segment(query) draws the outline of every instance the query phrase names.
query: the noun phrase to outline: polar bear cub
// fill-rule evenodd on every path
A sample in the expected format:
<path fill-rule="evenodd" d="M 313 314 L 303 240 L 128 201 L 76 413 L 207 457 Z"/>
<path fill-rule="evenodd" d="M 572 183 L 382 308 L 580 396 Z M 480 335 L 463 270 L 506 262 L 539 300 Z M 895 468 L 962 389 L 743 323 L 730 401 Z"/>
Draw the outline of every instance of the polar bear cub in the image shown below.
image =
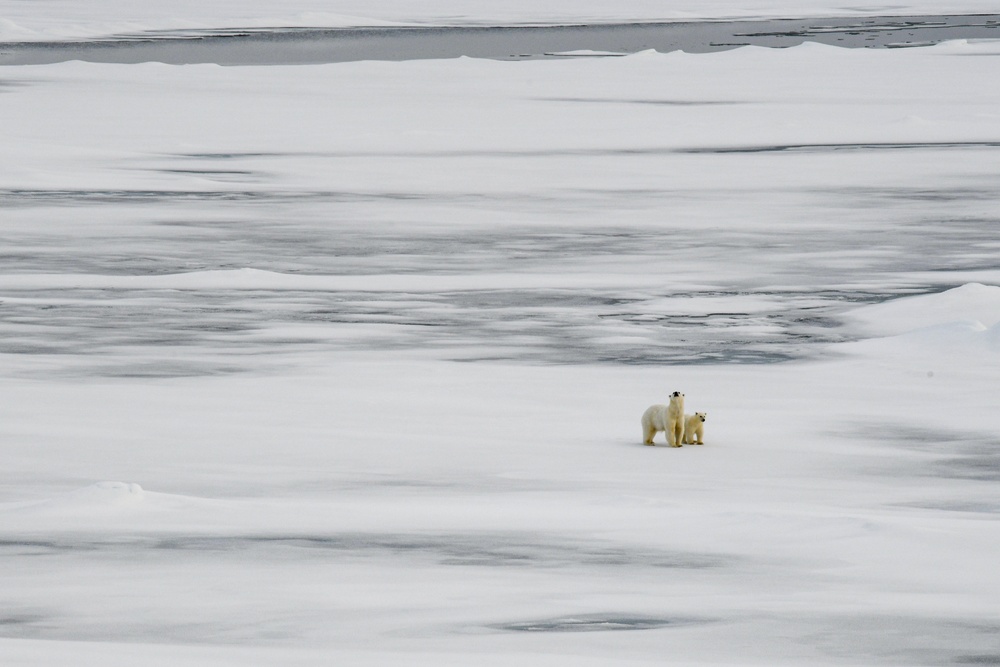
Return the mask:
<path fill-rule="evenodd" d="M 641 421 L 643 432 L 644 445 L 653 445 L 653 438 L 658 431 L 664 431 L 669 446 L 676 447 L 681 447 L 684 436 L 684 394 L 676 391 L 670 395 L 670 405 L 657 404 L 649 407 L 642 416 Z"/>
<path fill-rule="evenodd" d="M 704 422 L 707 420 L 707 413 L 701 412 L 697 412 L 692 415 L 685 415 L 683 444 L 692 444 L 703 445 Z"/>

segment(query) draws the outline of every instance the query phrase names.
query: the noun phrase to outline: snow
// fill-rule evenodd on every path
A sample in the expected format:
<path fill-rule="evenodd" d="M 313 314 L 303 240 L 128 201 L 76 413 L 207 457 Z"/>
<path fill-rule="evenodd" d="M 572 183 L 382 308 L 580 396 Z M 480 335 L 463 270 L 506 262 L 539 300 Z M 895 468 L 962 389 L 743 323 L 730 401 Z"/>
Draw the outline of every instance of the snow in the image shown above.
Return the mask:
<path fill-rule="evenodd" d="M 4 382 L 3 424 L 9 443 L 7 496 L 20 497 L 46 486 L 71 489 L 29 507 L 11 500 L 1 509 L 6 541 L 5 610 L 23 621 L 0 649 L 8 660 L 31 637 L 39 665 L 60 655 L 47 639 L 106 642 L 105 650 L 83 649 L 111 662 L 199 646 L 205 664 L 224 664 L 250 645 L 311 664 L 344 659 L 374 665 L 402 652 L 412 664 L 467 660 L 483 652 L 536 665 L 586 652 L 598 665 L 623 658 L 653 665 L 669 649 L 678 663 L 819 664 L 903 662 L 914 664 L 986 651 L 995 637 L 995 461 L 995 357 L 914 379 L 908 363 L 872 370 L 865 359 L 765 367 L 540 367 L 361 358 L 327 360 L 321 370 L 273 377 Z M 665 387 L 684 387 L 690 408 L 710 412 L 705 447 L 647 448 L 639 444 L 638 415 Z M 503 626 L 580 617 L 684 620 L 658 629 L 627 632 L 532 632 L 528 638 Z M 99 475 L 144 482 L 141 494 L 135 484 L 87 484 Z"/>
<path fill-rule="evenodd" d="M 868 333 L 899 334 L 916 329 L 949 323 L 950 321 L 969 320 L 979 322 L 983 328 L 992 326 L 1000 322 L 1000 287 L 971 283 L 936 294 L 904 298 L 859 309 L 849 314 L 851 319 L 864 324 Z"/>
<path fill-rule="evenodd" d="M 438 61 L 256 68 L 71 63 L 0 71 L 0 254 L 0 444 L 0 663 L 23 665 L 218 665 L 717 664 L 764 665 L 989 664 L 997 661 L 1000 621 L 997 373 L 1000 369 L 995 176 L 999 159 L 993 43 L 961 43 L 918 49 L 854 52 L 819 46 L 536 62 Z M 642 447 L 639 416 L 674 390 L 685 391 L 688 411 L 708 412 L 704 446 Z"/>
<path fill-rule="evenodd" d="M 910 357 L 920 355 L 927 359 L 933 359 L 940 363 L 962 357 L 968 362 L 978 363 L 984 355 L 987 359 L 1000 351 L 1000 287 L 970 283 L 941 293 L 898 299 L 862 308 L 846 314 L 846 319 L 872 338 L 857 342 L 853 347 L 886 355 Z"/>
<path fill-rule="evenodd" d="M 346 291 L 436 292 L 475 289 L 521 289 L 528 288 L 567 289 L 577 287 L 614 285 L 617 277 L 580 274 L 536 274 L 514 273 L 496 274 L 480 273 L 472 277 L 465 275 L 390 275 L 335 276 L 298 275 L 244 268 L 232 270 L 199 271 L 177 274 L 150 276 L 113 276 L 89 274 L 17 274 L 0 276 L 0 287 L 12 290 L 71 289 L 243 290 Z M 626 275 L 617 279 L 624 285 L 634 286 L 636 278 Z M 652 286 L 655 280 L 645 281 Z"/>

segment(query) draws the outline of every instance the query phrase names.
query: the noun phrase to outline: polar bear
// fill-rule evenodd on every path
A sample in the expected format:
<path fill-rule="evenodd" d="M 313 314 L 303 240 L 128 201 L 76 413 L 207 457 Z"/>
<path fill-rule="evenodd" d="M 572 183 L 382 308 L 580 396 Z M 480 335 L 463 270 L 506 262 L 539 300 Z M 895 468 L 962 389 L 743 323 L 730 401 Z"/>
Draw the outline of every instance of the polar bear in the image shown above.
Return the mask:
<path fill-rule="evenodd" d="M 657 404 L 649 407 L 642 416 L 641 421 L 644 445 L 653 445 L 653 438 L 658 431 L 664 431 L 668 444 L 673 447 L 681 447 L 684 434 L 684 394 L 676 391 L 671 394 L 669 405 Z"/>
<path fill-rule="evenodd" d="M 704 423 L 707 418 L 707 413 L 701 412 L 697 412 L 692 415 L 685 415 L 683 444 L 691 444 L 704 445 L 703 441 Z"/>

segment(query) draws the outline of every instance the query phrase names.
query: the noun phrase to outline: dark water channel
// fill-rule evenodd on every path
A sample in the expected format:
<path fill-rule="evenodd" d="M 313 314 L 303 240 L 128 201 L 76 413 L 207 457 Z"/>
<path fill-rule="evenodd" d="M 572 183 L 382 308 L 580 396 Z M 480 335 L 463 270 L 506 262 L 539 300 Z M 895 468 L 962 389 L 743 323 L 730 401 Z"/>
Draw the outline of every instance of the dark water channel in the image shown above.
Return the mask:
<path fill-rule="evenodd" d="M 75 42 L 25 42 L 0 44 L 0 65 L 47 64 L 72 60 L 117 63 L 161 62 L 171 64 L 275 65 L 331 63 L 364 60 L 400 60 L 469 57 L 500 59 L 554 58 L 586 50 L 598 54 L 621 54 L 653 49 L 660 51 L 712 52 L 750 45 L 783 48 L 809 41 L 846 47 L 896 48 L 927 45 L 953 39 L 1000 38 L 1000 14 L 957 16 L 834 17 L 830 18 L 606 24 L 600 25 L 401 27 L 233 29 L 209 31 L 162 31 Z"/>

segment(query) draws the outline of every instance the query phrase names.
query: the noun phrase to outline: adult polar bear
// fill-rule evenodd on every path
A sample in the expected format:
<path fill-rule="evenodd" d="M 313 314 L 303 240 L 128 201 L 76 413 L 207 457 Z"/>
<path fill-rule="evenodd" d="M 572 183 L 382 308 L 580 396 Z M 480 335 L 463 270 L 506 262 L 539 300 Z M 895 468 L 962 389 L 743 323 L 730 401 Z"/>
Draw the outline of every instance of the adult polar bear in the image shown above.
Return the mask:
<path fill-rule="evenodd" d="M 653 438 L 658 431 L 664 431 L 669 445 L 673 447 L 681 447 L 684 436 L 684 394 L 676 391 L 670 395 L 670 401 L 669 405 L 656 404 L 649 407 L 644 413 L 641 420 L 645 445 L 653 445 Z"/>

